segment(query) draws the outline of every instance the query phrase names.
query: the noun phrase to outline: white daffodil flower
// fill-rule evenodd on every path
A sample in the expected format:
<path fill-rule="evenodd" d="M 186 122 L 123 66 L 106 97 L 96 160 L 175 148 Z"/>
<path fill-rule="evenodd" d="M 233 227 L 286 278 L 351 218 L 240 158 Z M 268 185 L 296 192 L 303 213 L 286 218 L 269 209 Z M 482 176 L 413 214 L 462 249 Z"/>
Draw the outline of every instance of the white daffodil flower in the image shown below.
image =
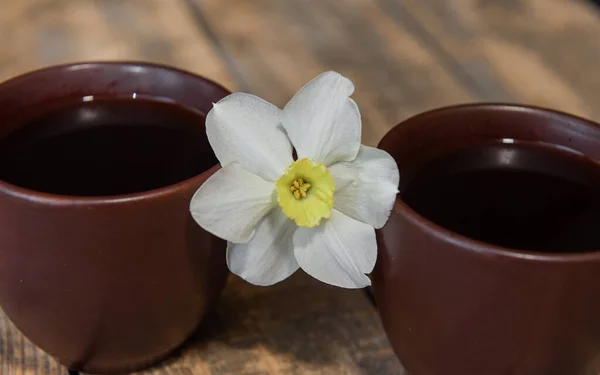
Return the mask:
<path fill-rule="evenodd" d="M 300 268 L 322 282 L 345 288 L 361 288 L 371 284 L 369 277 L 377 259 L 377 247 L 374 229 L 382 227 L 388 219 L 398 191 L 399 172 L 393 157 L 381 150 L 361 145 L 361 117 L 356 103 L 348 97 L 355 91 L 352 81 L 334 72 L 326 72 L 315 78 L 300 90 L 282 110 L 256 96 L 240 93 L 231 94 L 215 104 L 206 119 L 206 129 L 209 141 L 222 167 L 202 185 L 191 200 L 190 208 L 192 215 L 199 225 L 209 232 L 228 241 L 227 263 L 233 273 L 255 285 L 271 285 L 284 280 Z M 293 157 L 293 148 L 297 154 L 297 161 Z"/>

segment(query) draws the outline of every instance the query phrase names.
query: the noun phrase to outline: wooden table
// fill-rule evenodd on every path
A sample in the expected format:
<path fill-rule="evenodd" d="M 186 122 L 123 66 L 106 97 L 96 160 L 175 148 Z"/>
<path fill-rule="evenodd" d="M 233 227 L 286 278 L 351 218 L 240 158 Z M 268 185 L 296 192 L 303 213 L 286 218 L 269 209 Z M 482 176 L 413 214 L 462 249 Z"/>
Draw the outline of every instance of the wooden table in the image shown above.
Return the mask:
<path fill-rule="evenodd" d="M 300 0 L 296 1 L 260 0 L 8 0 L 0 2 L 0 80 L 46 65 L 81 60 L 137 59 L 170 64 L 213 78 L 234 90 L 250 91 L 281 106 L 309 79 L 327 69 L 339 71 L 353 79 L 357 87 L 354 97 L 362 110 L 365 144 L 374 145 L 394 125 L 409 116 L 436 107 L 470 101 L 512 101 L 547 106 L 600 120 L 600 17 L 593 5 L 578 0 Z M 215 313 L 202 333 L 163 365 L 139 374 L 173 375 L 244 374 L 355 374 L 392 375 L 404 373 L 385 337 L 374 308 L 363 291 L 346 291 L 328 287 L 300 274 L 270 289 L 254 287 L 232 277 Z M 31 344 L 0 313 L 0 375 L 64 374 L 68 371 Z"/>

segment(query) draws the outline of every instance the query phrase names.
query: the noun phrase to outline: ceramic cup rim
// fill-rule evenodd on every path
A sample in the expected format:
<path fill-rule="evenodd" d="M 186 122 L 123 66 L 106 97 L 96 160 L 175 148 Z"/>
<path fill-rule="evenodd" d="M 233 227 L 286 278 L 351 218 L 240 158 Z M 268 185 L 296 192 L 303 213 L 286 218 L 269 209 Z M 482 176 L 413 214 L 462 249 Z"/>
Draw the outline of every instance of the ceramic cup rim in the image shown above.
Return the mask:
<path fill-rule="evenodd" d="M 48 193 L 15 185 L 0 179 L 0 192 L 17 198 L 39 203 L 62 206 L 119 204 L 125 202 L 134 202 L 163 197 L 194 186 L 198 186 L 221 167 L 218 162 L 213 166 L 190 178 L 179 181 L 175 183 L 154 189 L 130 193 L 101 196 L 85 196 Z M 0 89 L 8 85 L 19 85 L 40 75 L 55 71 L 91 69 L 102 67 L 140 67 L 154 69 L 158 71 L 168 71 L 189 79 L 201 81 L 225 93 L 231 92 L 222 85 L 212 80 L 185 70 L 163 64 L 132 60 L 123 61 L 89 61 L 59 64 L 45 67 L 18 75 L 0 83 Z"/>
<path fill-rule="evenodd" d="M 600 249 L 582 252 L 568 253 L 550 253 L 513 249 L 480 241 L 450 230 L 424 217 L 410 207 L 398 196 L 391 214 L 402 215 L 414 225 L 420 228 L 424 232 L 441 240 L 452 243 L 458 248 L 470 252 L 474 255 L 533 262 L 556 263 L 573 263 L 600 262 Z M 423 118 L 436 114 L 451 113 L 467 109 L 485 112 L 491 111 L 500 112 L 524 110 L 532 112 L 538 115 L 556 115 L 566 118 L 570 118 L 588 126 L 600 127 L 600 124 L 581 117 L 557 110 L 550 109 L 538 106 L 514 103 L 496 102 L 473 103 L 461 104 L 440 107 L 417 114 L 401 122 L 388 131 L 376 146 L 386 152 L 393 143 L 394 133 L 406 126 L 417 126 Z"/>

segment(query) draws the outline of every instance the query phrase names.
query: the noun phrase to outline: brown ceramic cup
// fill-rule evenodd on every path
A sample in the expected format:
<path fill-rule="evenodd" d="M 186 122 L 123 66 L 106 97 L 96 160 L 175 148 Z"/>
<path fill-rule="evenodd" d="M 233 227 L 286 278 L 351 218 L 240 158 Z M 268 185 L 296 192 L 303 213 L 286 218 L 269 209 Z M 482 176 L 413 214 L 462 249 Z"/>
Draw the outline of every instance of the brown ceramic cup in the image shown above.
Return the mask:
<path fill-rule="evenodd" d="M 379 256 L 373 276 L 374 292 L 384 327 L 396 353 L 411 375 L 597 375 L 600 371 L 600 251 L 576 253 L 546 253 L 513 250 L 477 241 L 447 230 L 426 219 L 399 198 L 387 225 L 378 232 Z M 574 116 L 543 109 L 520 106 L 483 104 L 452 107 L 431 111 L 409 119 L 392 129 L 378 145 L 394 157 L 402 174 L 435 157 L 442 157 L 462 147 L 478 144 L 482 141 L 507 138 L 527 141 L 546 142 L 580 152 L 596 160 L 600 160 L 600 127 L 596 124 Z"/>
<path fill-rule="evenodd" d="M 194 223 L 189 212 L 189 201 L 196 190 L 219 166 L 205 139 L 202 161 L 207 167 L 194 176 L 157 188 L 117 195 L 95 196 L 62 195 L 33 190 L 0 180 L 0 305 L 12 321 L 29 339 L 70 368 L 95 373 L 120 373 L 146 366 L 164 357 L 189 337 L 218 297 L 226 281 L 225 243 L 204 231 Z M 20 130 L 23 123 L 51 112 L 64 101 L 120 98 L 124 101 L 118 114 L 113 113 L 111 122 L 128 121 L 146 114 L 128 111 L 128 101 L 139 97 L 185 107 L 197 116 L 197 125 L 204 136 L 204 116 L 217 101 L 227 95 L 228 91 L 214 82 L 173 68 L 141 63 L 84 63 L 49 68 L 24 75 L 0 84 L 0 141 Z M 31 176 L 21 171 L 30 180 L 59 178 L 45 174 Z M 156 148 L 157 154 L 174 151 Z M 170 169 L 176 172 L 180 164 L 174 163 Z M 171 126 L 177 126 L 175 117 Z M 114 150 L 107 150 L 106 157 Z"/>

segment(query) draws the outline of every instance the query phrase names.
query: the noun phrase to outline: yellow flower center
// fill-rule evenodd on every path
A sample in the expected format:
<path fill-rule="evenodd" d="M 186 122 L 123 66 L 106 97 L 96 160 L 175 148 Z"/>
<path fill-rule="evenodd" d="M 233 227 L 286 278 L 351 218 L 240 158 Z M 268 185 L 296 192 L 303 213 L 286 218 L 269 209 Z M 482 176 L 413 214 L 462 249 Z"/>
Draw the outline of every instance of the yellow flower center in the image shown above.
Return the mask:
<path fill-rule="evenodd" d="M 290 188 L 291 191 L 296 199 L 300 199 L 305 198 L 307 197 L 307 193 L 308 189 L 312 186 L 310 184 L 305 182 L 302 178 L 298 178 L 293 182 L 291 187 Z"/>
<path fill-rule="evenodd" d="M 276 183 L 276 189 L 278 202 L 283 211 L 286 216 L 295 221 L 298 226 L 307 227 L 311 228 L 319 225 L 322 218 L 329 219 L 333 205 L 333 199 L 335 188 L 333 177 L 324 165 L 315 163 L 308 159 L 304 158 L 293 162 L 284 172 Z"/>

